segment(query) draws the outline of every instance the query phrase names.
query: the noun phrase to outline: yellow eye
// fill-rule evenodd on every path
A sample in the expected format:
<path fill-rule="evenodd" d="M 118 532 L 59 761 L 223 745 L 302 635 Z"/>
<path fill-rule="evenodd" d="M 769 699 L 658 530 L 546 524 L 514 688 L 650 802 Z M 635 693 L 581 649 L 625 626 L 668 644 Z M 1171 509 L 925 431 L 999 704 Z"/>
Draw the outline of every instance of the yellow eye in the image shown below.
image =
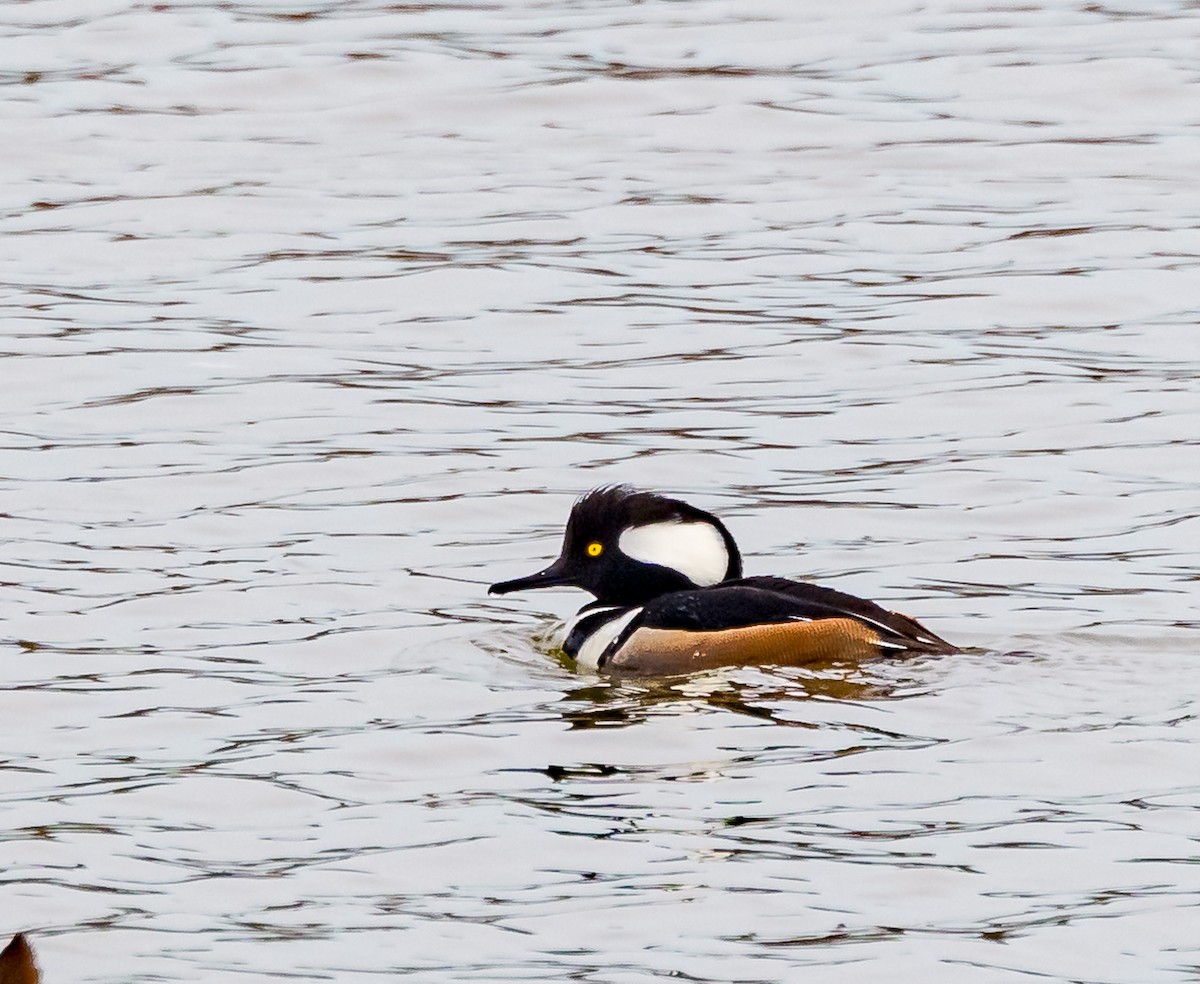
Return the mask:
<path fill-rule="evenodd" d="M 594 558 L 600 556 L 603 551 L 603 545 L 599 542 L 592 541 L 586 548 L 587 555 Z"/>

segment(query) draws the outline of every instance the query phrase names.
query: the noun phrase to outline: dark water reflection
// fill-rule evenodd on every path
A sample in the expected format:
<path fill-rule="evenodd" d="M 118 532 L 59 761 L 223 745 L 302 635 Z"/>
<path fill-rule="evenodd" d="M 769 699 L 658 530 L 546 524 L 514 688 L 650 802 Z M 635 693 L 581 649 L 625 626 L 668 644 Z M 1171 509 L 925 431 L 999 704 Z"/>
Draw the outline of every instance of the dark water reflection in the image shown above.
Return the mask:
<path fill-rule="evenodd" d="M 812 667 L 788 675 L 793 679 L 778 680 L 783 670 L 771 669 L 764 680 L 739 680 L 749 671 L 735 670 L 685 677 L 642 680 L 609 677 L 569 691 L 564 698 L 570 708 L 562 713 L 573 728 L 624 726 L 643 722 L 650 714 L 686 706 L 690 714 L 706 708 L 736 713 L 776 724 L 817 727 L 803 720 L 792 720 L 786 715 L 799 709 L 798 701 L 813 700 L 853 702 L 896 698 L 916 682 L 873 679 L 866 667 L 832 665 L 828 668 Z"/>
<path fill-rule="evenodd" d="M 49 983 L 138 980 L 588 980 L 991 982 L 1026 977 L 1114 984 L 1193 980 L 1200 974 L 1197 608 L 1196 313 L 1200 306 L 1194 3 L 1164 0 L 1126 9 L 1098 6 L 712 4 L 117 4 L 63 0 L 0 10 L 8 127 L 3 228 L 3 672 L 0 679 L 4 931 L 30 930 Z M 810 576 L 911 612 L 970 651 L 949 659 L 796 670 L 750 669 L 665 681 L 582 678 L 547 654 L 546 630 L 580 603 L 570 594 L 490 600 L 485 585 L 552 555 L 571 499 L 587 487 L 616 480 L 671 490 L 723 514 L 756 573 Z"/>

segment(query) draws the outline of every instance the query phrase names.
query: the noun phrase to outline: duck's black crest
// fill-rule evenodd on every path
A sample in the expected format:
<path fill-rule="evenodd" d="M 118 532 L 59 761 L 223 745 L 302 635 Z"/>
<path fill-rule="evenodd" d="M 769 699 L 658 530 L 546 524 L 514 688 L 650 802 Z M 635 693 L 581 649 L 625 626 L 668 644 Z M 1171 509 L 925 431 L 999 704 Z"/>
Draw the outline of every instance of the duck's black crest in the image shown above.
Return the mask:
<path fill-rule="evenodd" d="M 623 485 L 601 486 L 585 494 L 574 505 L 567 523 L 565 541 L 569 545 L 580 543 L 610 531 L 670 522 L 700 522 L 709 524 L 718 530 L 725 544 L 730 558 L 726 579 L 742 577 L 742 560 L 735 541 L 723 523 L 714 515 L 677 499 Z"/>

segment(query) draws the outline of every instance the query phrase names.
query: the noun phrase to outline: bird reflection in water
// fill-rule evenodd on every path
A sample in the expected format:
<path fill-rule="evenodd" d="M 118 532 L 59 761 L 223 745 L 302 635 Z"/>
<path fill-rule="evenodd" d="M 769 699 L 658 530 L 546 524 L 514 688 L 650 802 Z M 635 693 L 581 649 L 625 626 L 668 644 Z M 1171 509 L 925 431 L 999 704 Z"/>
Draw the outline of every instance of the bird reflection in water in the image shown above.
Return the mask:
<path fill-rule="evenodd" d="M 569 690 L 564 694 L 562 715 L 572 729 L 623 727 L 641 722 L 672 705 L 691 705 L 699 709 L 723 710 L 790 727 L 816 728 L 822 725 L 804 719 L 801 708 L 804 701 L 854 703 L 911 697 L 924 692 L 920 681 L 911 675 L 885 677 L 871 673 L 871 665 L 859 662 L 783 668 L 736 668 L 708 673 L 655 678 L 610 676 Z M 888 666 L 894 672 L 896 665 L 893 660 Z"/>

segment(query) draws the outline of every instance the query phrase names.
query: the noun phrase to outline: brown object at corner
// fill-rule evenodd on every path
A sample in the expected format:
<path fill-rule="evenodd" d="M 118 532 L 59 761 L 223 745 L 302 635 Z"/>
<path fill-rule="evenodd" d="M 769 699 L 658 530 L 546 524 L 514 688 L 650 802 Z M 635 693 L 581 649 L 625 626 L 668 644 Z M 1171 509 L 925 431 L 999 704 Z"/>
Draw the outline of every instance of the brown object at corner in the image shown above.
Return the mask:
<path fill-rule="evenodd" d="M 18 932 L 0 954 L 0 984 L 39 984 L 41 977 L 34 958 L 33 950 L 23 934 Z"/>

